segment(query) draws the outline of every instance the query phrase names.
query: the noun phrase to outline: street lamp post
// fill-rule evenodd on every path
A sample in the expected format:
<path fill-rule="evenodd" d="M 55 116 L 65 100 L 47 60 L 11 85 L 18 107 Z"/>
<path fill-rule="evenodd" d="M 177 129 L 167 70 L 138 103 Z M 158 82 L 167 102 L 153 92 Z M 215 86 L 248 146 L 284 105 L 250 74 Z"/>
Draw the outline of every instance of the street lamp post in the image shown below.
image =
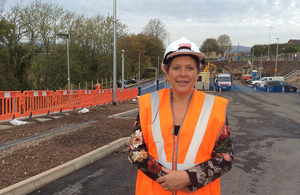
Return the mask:
<path fill-rule="evenodd" d="M 253 67 L 254 54 L 254 45 L 252 48 L 252 65 Z"/>
<path fill-rule="evenodd" d="M 159 54 L 158 56 L 158 63 L 157 72 L 158 70 L 157 75 L 157 80 L 159 76 Z"/>
<path fill-rule="evenodd" d="M 139 88 L 140 86 L 140 51 L 134 51 L 139 53 L 139 83 L 138 81 Z"/>
<path fill-rule="evenodd" d="M 155 69 L 155 80 L 154 84 L 155 84 L 158 77 L 157 76 L 157 68 L 155 67 L 150 67 L 147 69 Z"/>
<path fill-rule="evenodd" d="M 124 89 L 124 55 L 125 51 L 123 49 L 122 51 L 122 89 Z"/>
<path fill-rule="evenodd" d="M 278 48 L 279 38 L 274 38 L 277 39 L 277 46 L 276 57 L 275 70 L 275 77 L 277 72 L 277 67 L 278 53 Z"/>
<path fill-rule="evenodd" d="M 270 38 L 272 25 L 269 29 L 269 39 L 268 52 L 268 56 L 267 60 L 269 61 L 270 60 L 269 56 L 270 50 Z"/>
<path fill-rule="evenodd" d="M 68 90 L 70 90 L 70 75 L 69 60 L 69 34 L 57 34 L 57 36 L 63 36 L 67 38 L 67 56 L 68 70 Z"/>
<path fill-rule="evenodd" d="M 117 104 L 116 85 L 116 80 L 117 74 L 116 76 L 117 66 L 117 57 L 116 53 L 117 49 L 116 38 L 116 0 L 114 0 L 113 5 L 113 11 L 114 15 L 113 20 L 113 105 L 116 106 Z"/>

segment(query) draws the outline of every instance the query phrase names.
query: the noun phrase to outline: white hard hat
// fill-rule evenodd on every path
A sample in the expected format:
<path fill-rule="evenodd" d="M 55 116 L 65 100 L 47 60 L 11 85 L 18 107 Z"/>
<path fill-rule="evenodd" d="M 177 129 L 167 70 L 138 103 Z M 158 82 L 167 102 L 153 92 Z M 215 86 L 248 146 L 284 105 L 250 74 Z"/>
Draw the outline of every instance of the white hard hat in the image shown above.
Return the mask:
<path fill-rule="evenodd" d="M 182 38 L 171 43 L 166 49 L 164 54 L 163 63 L 165 66 L 167 59 L 168 59 L 175 56 L 184 54 L 188 54 L 193 55 L 199 58 L 199 63 L 203 59 L 203 55 L 200 51 L 196 44 L 182 37 Z"/>

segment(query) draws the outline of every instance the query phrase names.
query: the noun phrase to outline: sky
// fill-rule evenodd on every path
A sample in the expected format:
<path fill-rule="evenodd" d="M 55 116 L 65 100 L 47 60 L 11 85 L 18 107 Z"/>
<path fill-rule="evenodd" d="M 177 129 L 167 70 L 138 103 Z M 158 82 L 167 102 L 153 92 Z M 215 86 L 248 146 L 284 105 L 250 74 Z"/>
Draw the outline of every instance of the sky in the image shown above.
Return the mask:
<path fill-rule="evenodd" d="M 300 25 L 299 21 L 300 15 L 300 0 L 209 0 L 116 0 L 116 17 L 122 24 L 126 24 L 130 33 L 139 34 L 147 24 L 150 19 L 158 18 L 164 24 L 169 36 L 165 42 L 167 44 L 180 38 L 184 37 L 190 40 L 200 47 L 207 38 L 217 38 L 221 35 L 225 34 L 229 36 L 234 46 L 240 45 L 241 46 L 251 47 L 256 44 L 268 44 L 277 43 L 277 38 L 279 38 L 279 43 L 287 43 L 289 39 L 300 39 Z M 113 16 L 113 0 L 44 0 L 44 2 L 50 2 L 62 7 L 67 10 L 91 17 L 98 14 L 106 16 L 108 13 Z M 28 5 L 34 0 L 7 0 L 5 10 L 7 11 L 18 3 L 22 3 L 23 7 Z"/>

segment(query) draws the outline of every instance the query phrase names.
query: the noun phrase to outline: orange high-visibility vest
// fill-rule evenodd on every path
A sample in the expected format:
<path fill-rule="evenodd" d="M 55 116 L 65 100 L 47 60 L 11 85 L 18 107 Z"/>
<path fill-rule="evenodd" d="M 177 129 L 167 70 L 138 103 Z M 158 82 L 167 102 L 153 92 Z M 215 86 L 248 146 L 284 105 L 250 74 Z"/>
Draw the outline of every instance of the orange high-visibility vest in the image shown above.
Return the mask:
<path fill-rule="evenodd" d="M 225 125 L 226 111 L 228 100 L 220 97 L 207 94 L 194 90 L 186 113 L 177 136 L 174 136 L 174 123 L 171 102 L 170 89 L 164 89 L 139 97 L 139 111 L 141 128 L 148 151 L 148 153 L 166 168 L 176 170 L 185 170 L 195 165 L 206 161 L 210 159 L 214 146 L 223 127 Z M 173 194 L 164 190 L 158 183 L 147 176 L 139 170 L 136 185 L 136 194 L 141 195 L 150 195 Z M 194 194 L 209 195 L 220 195 L 220 188 L 219 179 L 216 180 L 202 188 L 194 192 Z M 180 191 L 177 191 L 177 195 L 186 194 Z"/>

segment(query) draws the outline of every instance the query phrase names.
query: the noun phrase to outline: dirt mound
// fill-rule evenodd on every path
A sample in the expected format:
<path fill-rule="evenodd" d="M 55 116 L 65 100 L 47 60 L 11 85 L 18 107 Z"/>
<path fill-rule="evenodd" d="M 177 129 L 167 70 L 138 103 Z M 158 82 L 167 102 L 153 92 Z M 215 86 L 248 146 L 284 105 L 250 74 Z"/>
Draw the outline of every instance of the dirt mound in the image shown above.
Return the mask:
<path fill-rule="evenodd" d="M 276 76 L 284 76 L 294 70 L 300 70 L 300 61 L 278 61 L 277 64 L 277 72 Z M 275 67 L 276 61 L 263 61 L 262 63 L 263 71 L 261 72 L 268 73 L 272 76 L 274 76 L 275 72 Z M 230 61 L 227 66 L 231 69 L 240 69 L 248 66 L 248 62 L 246 61 Z M 253 68 L 258 70 L 259 71 L 258 69 L 261 65 L 261 61 L 253 61 Z"/>

